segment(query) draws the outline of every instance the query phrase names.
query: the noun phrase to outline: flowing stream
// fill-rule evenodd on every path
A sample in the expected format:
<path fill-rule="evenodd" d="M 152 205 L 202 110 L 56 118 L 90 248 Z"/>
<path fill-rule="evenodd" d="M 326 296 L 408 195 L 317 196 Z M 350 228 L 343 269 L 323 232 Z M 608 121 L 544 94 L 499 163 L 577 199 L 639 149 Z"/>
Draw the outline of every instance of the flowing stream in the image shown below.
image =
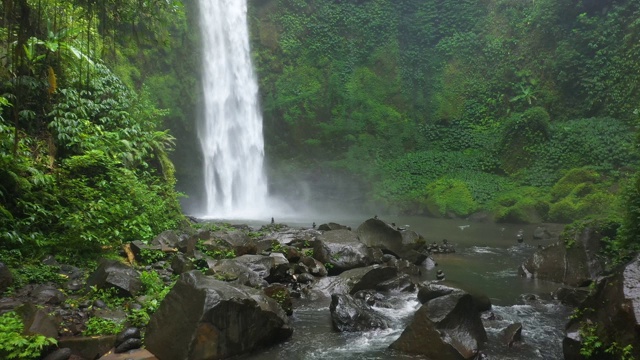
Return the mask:
<path fill-rule="evenodd" d="M 251 64 L 247 19 L 247 0 L 199 0 L 200 20 L 203 42 L 203 71 L 204 113 L 198 129 L 198 136 L 201 144 L 204 161 L 205 209 L 202 218 L 231 218 L 244 219 L 265 217 L 267 200 L 267 181 L 263 170 L 264 146 L 262 127 L 262 118 L 258 101 L 258 84 Z"/>
<path fill-rule="evenodd" d="M 541 245 L 549 244 L 555 240 L 533 240 L 532 235 L 536 226 L 466 222 L 462 220 L 440 220 L 415 217 L 386 217 L 382 219 L 419 232 L 430 242 L 446 239 L 455 246 L 457 253 L 435 256 L 439 268 L 445 272 L 447 281 L 466 289 L 485 293 L 492 299 L 494 320 L 483 320 L 489 339 L 484 352 L 493 360 L 528 360 L 532 359 L 555 360 L 563 358 L 561 345 L 564 326 L 570 313 L 570 309 L 552 300 L 550 294 L 558 288 L 558 284 L 518 277 L 517 267 Z M 338 333 L 332 329 L 329 307 L 330 299 L 326 296 L 298 301 L 292 319 L 294 334 L 288 341 L 246 357 L 253 360 L 298 359 L 426 359 L 420 356 L 403 354 L 388 349 L 389 344 L 398 338 L 420 305 L 417 301 L 415 293 L 393 295 L 398 305 L 395 310 L 377 309 L 395 319 L 394 327 L 388 330 L 354 333 Z M 523 324 L 523 344 L 509 348 L 500 340 L 500 332 L 515 321 Z M 355 228 L 366 218 L 340 219 L 328 219 L 314 218 L 318 224 L 333 220 Z M 298 222 L 290 221 L 288 225 L 306 227 L 311 221 L 305 219 Z M 519 244 L 515 238 L 520 230 L 524 231 L 524 243 Z M 547 225 L 548 229 L 557 234 L 562 228 L 556 225 Z M 435 280 L 435 270 L 424 275 L 426 280 Z M 536 296 L 535 300 L 530 299 L 532 294 Z"/>

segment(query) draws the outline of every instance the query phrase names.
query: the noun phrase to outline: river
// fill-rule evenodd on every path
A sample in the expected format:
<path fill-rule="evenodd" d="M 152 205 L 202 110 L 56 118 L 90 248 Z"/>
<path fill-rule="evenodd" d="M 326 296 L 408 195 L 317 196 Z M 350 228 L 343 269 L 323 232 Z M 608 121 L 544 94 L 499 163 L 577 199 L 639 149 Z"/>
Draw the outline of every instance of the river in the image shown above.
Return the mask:
<path fill-rule="evenodd" d="M 470 222 L 462 220 L 430 219 L 422 217 L 394 217 L 388 216 L 381 219 L 415 231 L 423 235 L 428 242 L 441 242 L 443 238 L 455 246 L 457 253 L 433 256 L 446 275 L 446 281 L 466 289 L 483 293 L 491 297 L 496 320 L 483 320 L 490 340 L 483 351 L 489 359 L 510 360 L 538 359 L 551 360 L 563 359 L 561 343 L 564 325 L 571 310 L 552 300 L 550 294 L 558 288 L 558 284 L 519 277 L 517 271 L 518 266 L 541 245 L 547 245 L 556 240 L 533 240 L 532 235 L 537 225 L 498 224 Z M 292 317 L 294 335 L 286 342 L 243 358 L 254 360 L 301 359 L 425 359 L 425 357 L 408 355 L 386 349 L 400 334 L 420 305 L 416 299 L 416 293 L 398 295 L 399 306 L 392 314 L 396 322 L 391 330 L 356 333 L 339 333 L 334 331 L 331 324 L 328 298 L 298 301 Z M 523 345 L 507 348 L 499 339 L 500 331 L 515 321 L 523 324 Z M 367 218 L 346 216 L 339 219 L 314 218 L 316 223 L 335 221 L 355 228 Z M 313 221 L 292 219 L 278 219 L 291 226 L 307 226 Z M 562 229 L 562 225 L 546 224 L 546 228 L 556 237 Z M 519 244 L 516 240 L 519 230 L 524 232 L 524 242 Z M 435 270 L 425 275 L 426 280 L 435 279 Z M 390 309 L 378 309 L 389 315 Z M 531 300 L 531 294 L 536 295 L 536 300 Z"/>

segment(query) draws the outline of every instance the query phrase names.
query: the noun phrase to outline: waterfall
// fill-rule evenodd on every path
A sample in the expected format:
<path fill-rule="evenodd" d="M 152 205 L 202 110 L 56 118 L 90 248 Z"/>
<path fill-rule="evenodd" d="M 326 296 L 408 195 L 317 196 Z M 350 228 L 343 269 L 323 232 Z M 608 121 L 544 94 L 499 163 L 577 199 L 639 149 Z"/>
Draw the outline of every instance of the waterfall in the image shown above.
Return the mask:
<path fill-rule="evenodd" d="M 263 218 L 270 215 L 266 214 L 267 194 L 266 178 L 263 170 L 264 146 L 262 127 L 262 118 L 258 101 L 258 86 L 251 62 L 247 18 L 247 7 L 246 0 L 199 0 L 200 20 L 203 42 L 203 70 L 204 110 L 202 119 L 199 125 L 198 132 L 204 159 L 205 208 L 203 216 L 213 218 Z"/>

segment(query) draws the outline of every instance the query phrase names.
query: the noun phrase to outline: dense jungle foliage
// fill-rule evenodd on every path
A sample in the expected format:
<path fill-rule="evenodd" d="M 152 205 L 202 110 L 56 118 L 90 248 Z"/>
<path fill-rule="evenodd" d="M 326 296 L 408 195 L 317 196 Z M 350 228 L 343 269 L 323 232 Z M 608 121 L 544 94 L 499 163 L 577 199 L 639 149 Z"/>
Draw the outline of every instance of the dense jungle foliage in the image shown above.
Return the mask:
<path fill-rule="evenodd" d="M 79 253 L 97 253 L 102 248 L 112 248 L 126 241 L 149 239 L 165 229 L 177 227 L 182 219 L 175 187 L 175 170 L 169 155 L 175 144 L 175 138 L 167 131 L 169 120 L 174 128 L 192 119 L 171 101 L 176 98 L 195 98 L 189 81 L 179 81 L 181 71 L 189 69 L 191 59 L 181 46 L 189 36 L 184 6 L 180 2 L 162 1 L 4 0 L 0 29 L 0 180 L 0 250 L 11 251 L 13 256 L 37 257 L 46 252 L 69 256 Z M 184 67 L 174 66 L 179 58 Z"/>
<path fill-rule="evenodd" d="M 622 194 L 637 164 L 635 136 L 640 90 L 637 86 L 640 69 L 640 1 L 550 0 L 522 1 L 500 0 L 464 1 L 372 0 L 368 1 L 298 0 L 264 0 L 253 2 L 251 23 L 256 66 L 259 74 L 268 151 L 276 162 L 274 177 L 292 170 L 317 177 L 318 171 L 308 171 L 310 166 L 360 179 L 374 208 L 438 216 L 465 217 L 483 210 L 499 221 L 520 222 L 567 222 L 590 215 L 620 215 Z"/>
<path fill-rule="evenodd" d="M 583 217 L 604 216 L 623 223 L 624 239 L 640 236 L 638 180 L 633 177 L 637 165 L 636 126 L 640 96 L 640 0 L 451 1 L 447 0 L 248 0 L 255 67 L 259 76 L 272 191 L 283 191 L 285 179 L 305 180 L 321 191 L 339 187 L 338 178 L 352 179 L 360 187 L 325 195 L 349 199 L 379 212 L 398 212 L 453 217 L 484 213 L 501 222 L 569 222 Z M 199 187 L 199 157 L 195 131 L 201 93 L 196 71 L 200 63 L 197 2 L 173 0 L 0 0 L 3 10 L 0 26 L 0 247 L 5 250 L 34 249 L 35 253 L 91 250 L 149 236 L 181 222 L 177 188 L 192 189 Z"/>

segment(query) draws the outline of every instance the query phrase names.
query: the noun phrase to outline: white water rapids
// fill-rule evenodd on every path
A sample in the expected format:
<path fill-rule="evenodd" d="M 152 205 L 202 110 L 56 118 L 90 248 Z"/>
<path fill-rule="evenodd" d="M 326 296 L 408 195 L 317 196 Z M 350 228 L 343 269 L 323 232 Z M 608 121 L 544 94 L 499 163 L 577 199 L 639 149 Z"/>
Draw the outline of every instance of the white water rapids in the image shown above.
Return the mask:
<path fill-rule="evenodd" d="M 272 216 L 266 212 L 268 190 L 263 168 L 264 154 L 264 145 L 261 114 L 258 99 L 258 86 L 251 62 L 247 18 L 247 7 L 246 0 L 199 0 L 200 20 L 203 42 L 203 69 L 204 113 L 198 129 L 198 136 L 201 144 L 204 160 L 205 204 L 202 217 L 211 218 L 257 219 Z"/>

